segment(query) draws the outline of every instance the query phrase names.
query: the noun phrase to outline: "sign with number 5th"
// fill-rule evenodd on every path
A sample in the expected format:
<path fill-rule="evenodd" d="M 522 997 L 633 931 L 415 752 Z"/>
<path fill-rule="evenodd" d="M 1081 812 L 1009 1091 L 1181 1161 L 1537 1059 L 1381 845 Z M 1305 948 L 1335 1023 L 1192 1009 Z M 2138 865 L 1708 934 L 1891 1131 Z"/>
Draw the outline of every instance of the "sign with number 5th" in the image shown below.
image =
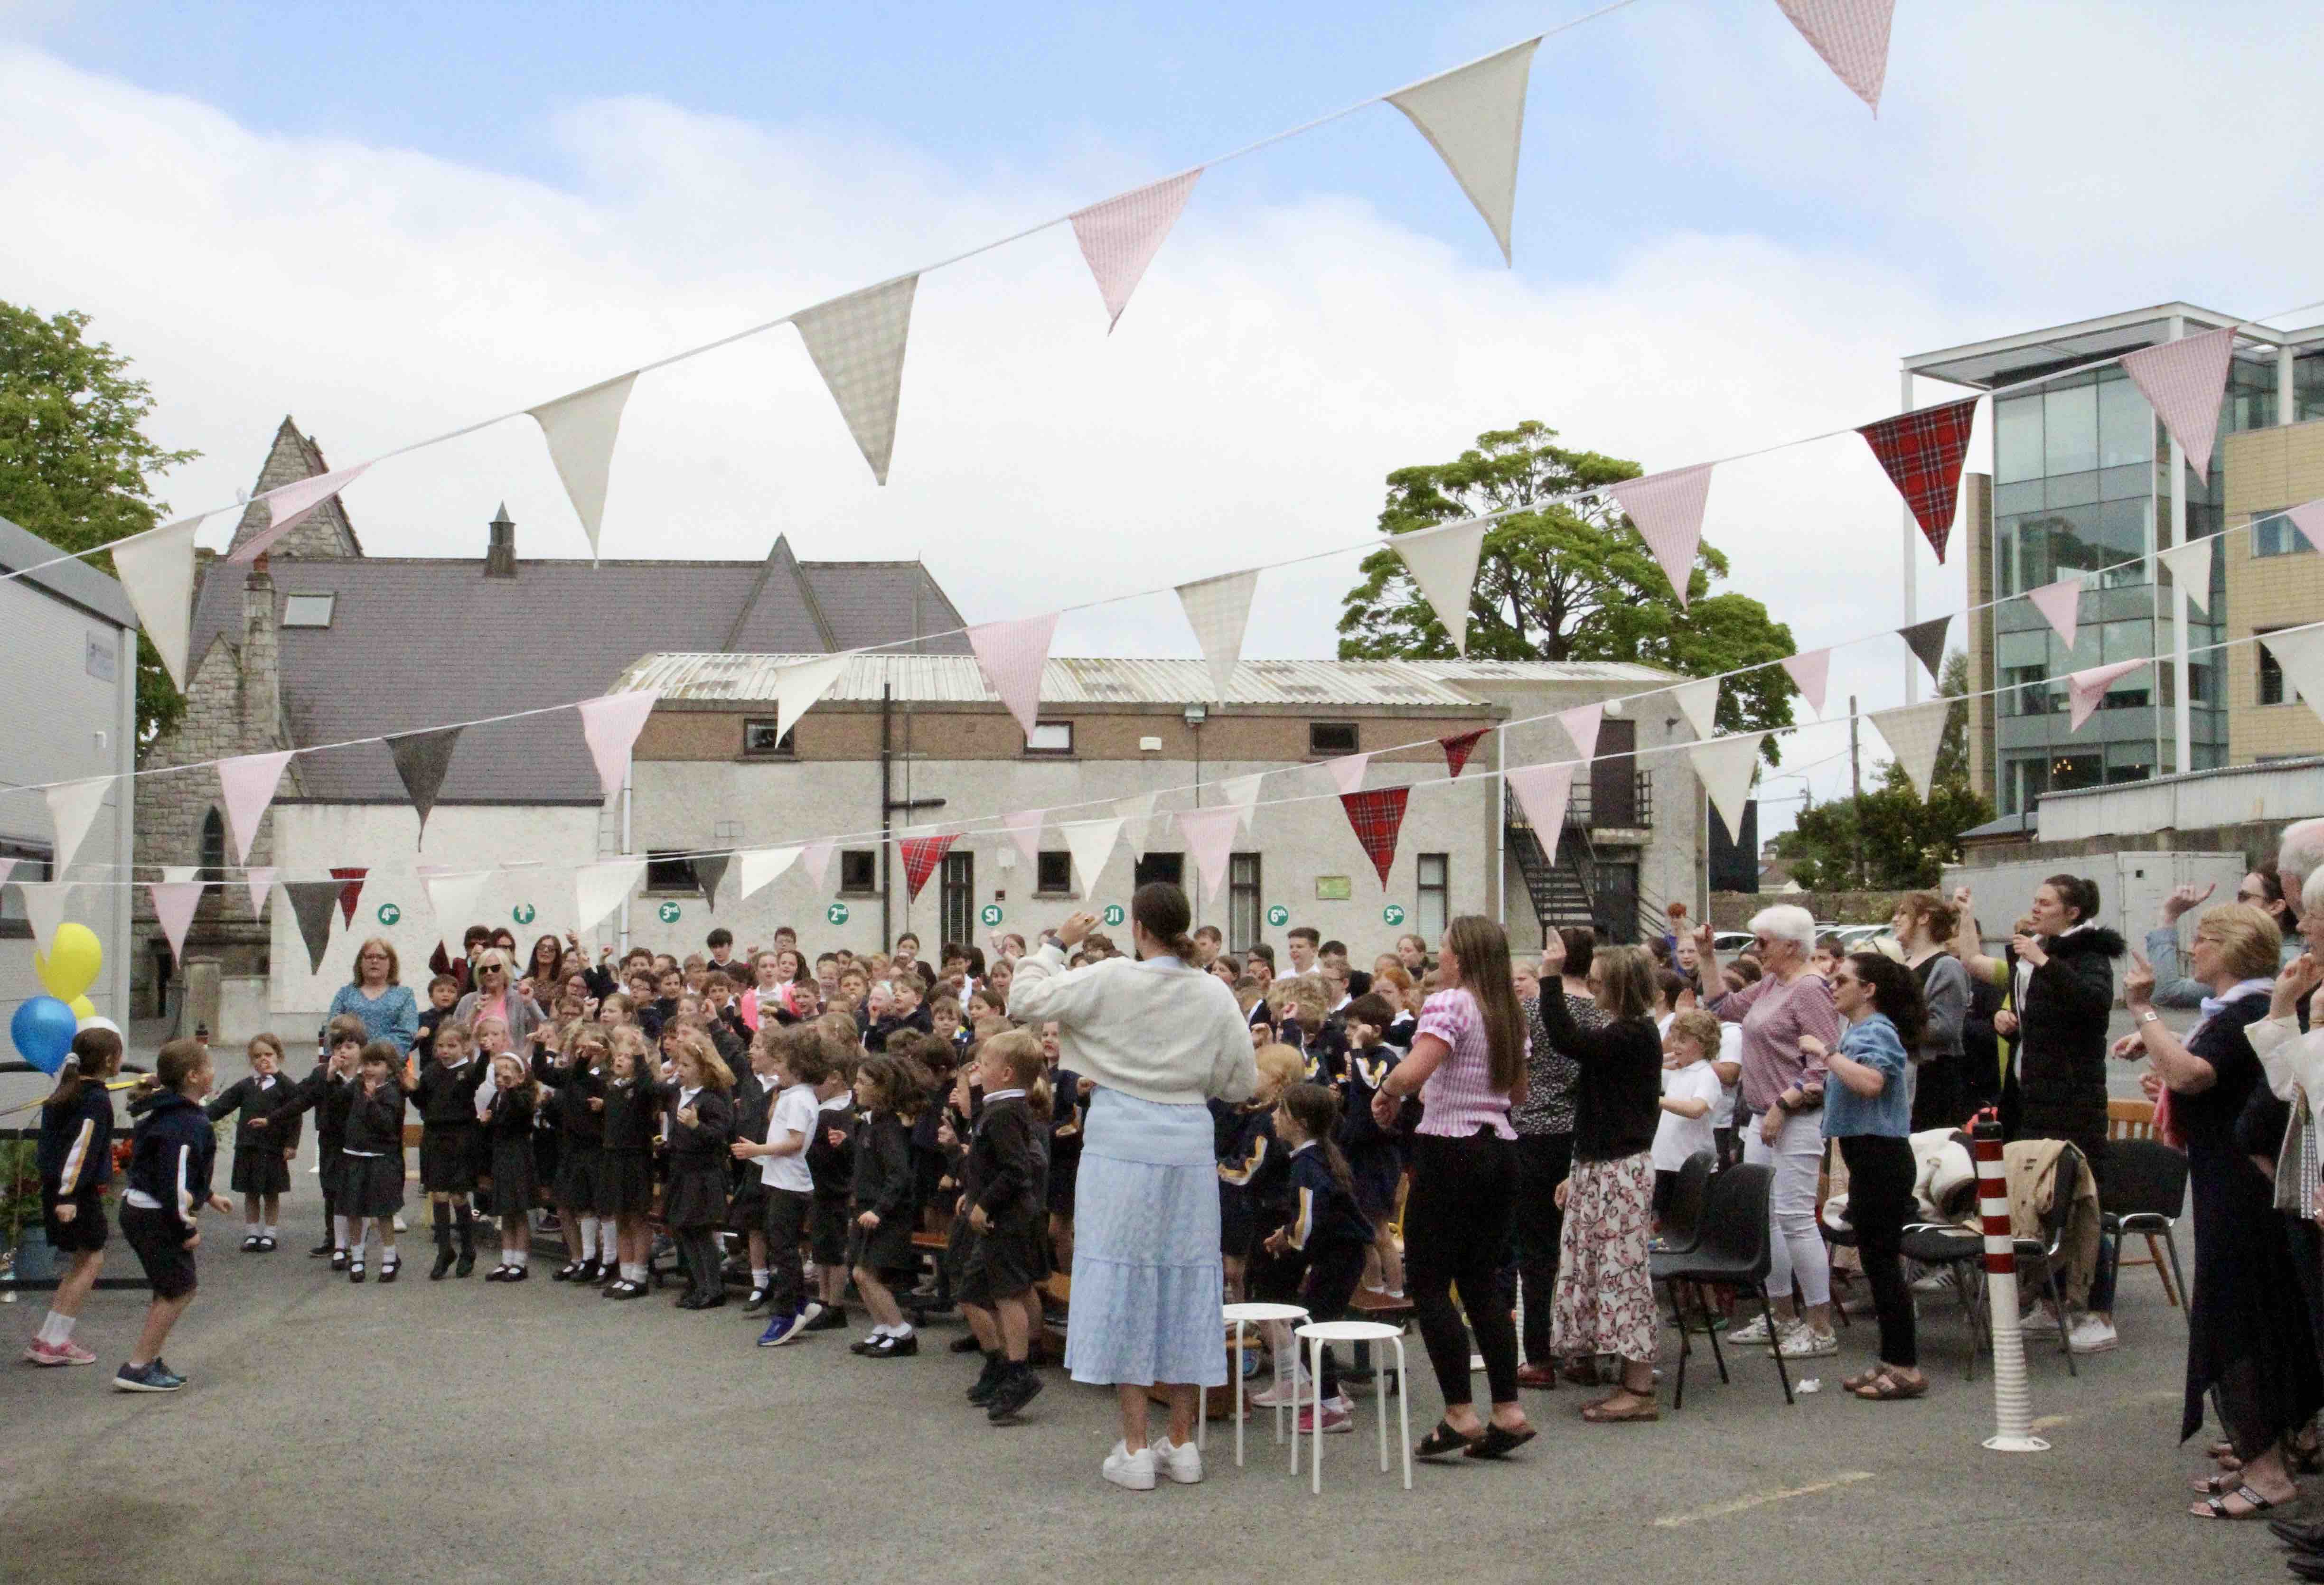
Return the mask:
<path fill-rule="evenodd" d="M 1406 917 L 1405 908 L 1400 905 L 1390 903 L 1382 908 L 1382 917 L 1385 924 L 1392 926 L 1402 926 L 1406 921 Z"/>

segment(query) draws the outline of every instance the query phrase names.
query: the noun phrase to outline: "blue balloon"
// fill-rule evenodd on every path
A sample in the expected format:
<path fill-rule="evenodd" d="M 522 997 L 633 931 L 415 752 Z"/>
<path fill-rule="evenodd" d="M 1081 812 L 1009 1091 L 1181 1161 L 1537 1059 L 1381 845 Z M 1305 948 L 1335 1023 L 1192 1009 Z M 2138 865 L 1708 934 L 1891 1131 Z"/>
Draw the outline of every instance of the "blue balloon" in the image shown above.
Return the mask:
<path fill-rule="evenodd" d="M 53 1074 L 60 1069 L 68 1056 L 78 1026 L 78 1018 L 67 1003 L 53 997 L 41 996 L 30 999 L 19 1006 L 12 1019 L 11 1035 L 15 1047 L 24 1059 L 44 1073 Z"/>

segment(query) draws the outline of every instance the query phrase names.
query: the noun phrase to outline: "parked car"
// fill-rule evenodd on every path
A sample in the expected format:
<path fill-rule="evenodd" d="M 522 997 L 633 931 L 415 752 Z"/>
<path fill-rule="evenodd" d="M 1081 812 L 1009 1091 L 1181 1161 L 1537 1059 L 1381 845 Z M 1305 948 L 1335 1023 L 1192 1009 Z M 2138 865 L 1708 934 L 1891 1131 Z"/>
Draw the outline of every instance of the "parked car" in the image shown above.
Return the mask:
<path fill-rule="evenodd" d="M 1723 956 L 1747 950 L 1752 945 L 1754 938 L 1748 931 L 1714 931 L 1713 941 L 1716 951 Z"/>

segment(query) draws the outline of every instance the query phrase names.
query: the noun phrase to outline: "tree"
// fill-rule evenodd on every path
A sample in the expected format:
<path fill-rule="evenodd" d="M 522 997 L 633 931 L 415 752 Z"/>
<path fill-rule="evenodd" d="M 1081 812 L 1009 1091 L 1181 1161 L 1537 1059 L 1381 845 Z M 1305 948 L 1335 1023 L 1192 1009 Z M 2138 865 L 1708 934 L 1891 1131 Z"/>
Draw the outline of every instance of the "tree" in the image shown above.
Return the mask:
<path fill-rule="evenodd" d="M 142 426 L 154 406 L 147 383 L 129 375 L 129 360 L 106 344 L 84 339 L 88 316 L 69 310 L 44 319 L 33 310 L 0 301 L 0 514 L 66 551 L 85 550 L 148 530 L 161 522 L 168 506 L 152 496 L 152 475 L 198 457 L 193 450 L 164 450 L 144 436 Z M 137 705 L 140 745 L 177 719 L 185 705 L 150 641 L 141 633 L 138 643 Z M 113 573 L 110 556 L 86 558 L 101 571 Z"/>
<path fill-rule="evenodd" d="M 1762 603 L 1735 593 L 1710 594 L 1712 580 L 1728 574 L 1727 558 L 1702 543 L 1689 575 L 1689 604 L 1682 608 L 1658 563 L 1604 487 L 1641 474 L 1636 462 L 1554 446 L 1556 431 L 1527 419 L 1510 429 L 1487 432 L 1454 462 L 1405 467 L 1390 474 L 1379 528 L 1391 536 L 1504 509 L 1519 508 L 1488 527 L 1471 604 L 1467 654 L 1483 659 L 1638 662 L 1697 677 L 1761 664 L 1722 687 L 1717 725 L 1722 733 L 1790 725 L 1793 684 L 1775 661 L 1796 650 L 1788 626 L 1770 621 Z M 1362 562 L 1363 581 L 1342 596 L 1341 659 L 1452 659 L 1452 639 L 1392 548 L 1382 548 Z M 1771 763 L 1780 760 L 1772 737 L 1764 749 Z"/>
<path fill-rule="evenodd" d="M 1936 887 L 1944 863 L 1959 860 L 1959 834 L 1993 817 L 1991 805 L 1971 788 L 1968 779 L 1967 704 L 1960 702 L 1949 710 L 1929 796 L 1923 799 L 1896 762 L 1885 763 L 1877 789 L 1803 810 L 1793 830 L 1777 838 L 1777 851 L 1800 885 L 1813 890 L 1852 889 L 1858 885 L 1858 852 L 1861 842 L 1862 884 L 1877 890 Z M 1968 692 L 1966 655 L 1955 650 L 1945 663 L 1939 692 L 1955 698 Z"/>

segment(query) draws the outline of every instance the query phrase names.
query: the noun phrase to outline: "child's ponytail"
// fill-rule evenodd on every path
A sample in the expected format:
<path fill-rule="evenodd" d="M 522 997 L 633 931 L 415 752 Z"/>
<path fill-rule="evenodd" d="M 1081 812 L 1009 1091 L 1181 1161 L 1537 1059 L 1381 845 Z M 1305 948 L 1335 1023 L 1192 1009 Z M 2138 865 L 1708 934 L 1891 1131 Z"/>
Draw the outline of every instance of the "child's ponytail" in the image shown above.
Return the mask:
<path fill-rule="evenodd" d="M 1334 1138 L 1342 1105 L 1336 1090 L 1322 1084 L 1298 1083 L 1286 1086 L 1277 1102 L 1291 1116 L 1306 1137 L 1323 1152 L 1337 1188 L 1352 1193 L 1352 1181 L 1348 1163 Z"/>
<path fill-rule="evenodd" d="M 43 1103 L 45 1109 L 61 1109 L 73 1104 L 86 1083 L 101 1083 L 116 1072 L 124 1051 L 120 1036 L 111 1029 L 92 1027 L 76 1033 L 65 1061 L 58 1072 L 56 1087 Z"/>

